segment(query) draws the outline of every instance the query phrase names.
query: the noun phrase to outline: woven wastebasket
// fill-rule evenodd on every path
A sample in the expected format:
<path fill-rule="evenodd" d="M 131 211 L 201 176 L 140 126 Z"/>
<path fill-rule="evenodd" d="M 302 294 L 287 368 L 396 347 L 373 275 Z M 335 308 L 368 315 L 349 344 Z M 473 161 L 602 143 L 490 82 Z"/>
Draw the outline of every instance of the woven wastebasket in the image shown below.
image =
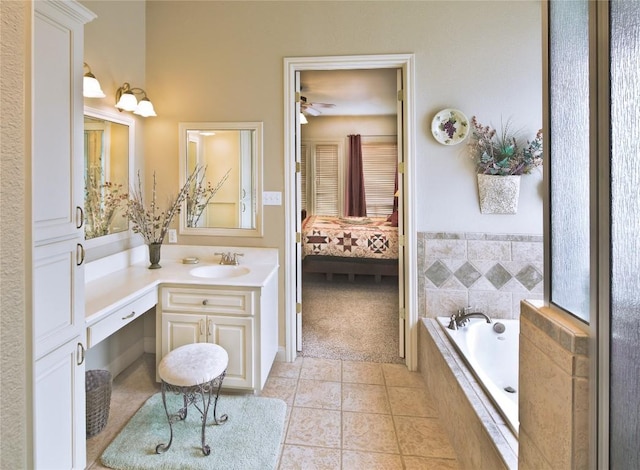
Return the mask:
<path fill-rule="evenodd" d="M 86 400 L 86 437 L 89 438 L 95 436 L 103 430 L 107 423 L 109 415 L 112 383 L 110 371 L 105 370 L 90 370 L 86 372 L 85 382 Z"/>

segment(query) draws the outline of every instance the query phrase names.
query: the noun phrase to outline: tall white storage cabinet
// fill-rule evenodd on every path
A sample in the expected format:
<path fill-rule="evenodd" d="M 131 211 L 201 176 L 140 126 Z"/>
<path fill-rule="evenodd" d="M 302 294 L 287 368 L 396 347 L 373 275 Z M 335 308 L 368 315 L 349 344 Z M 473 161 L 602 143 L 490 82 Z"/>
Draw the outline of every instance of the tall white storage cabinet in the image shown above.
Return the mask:
<path fill-rule="evenodd" d="M 85 377 L 84 354 L 86 335 L 84 314 L 83 181 L 83 38 L 84 24 L 94 19 L 95 15 L 75 1 L 48 0 L 34 2 L 32 108 L 32 131 L 33 296 L 34 418 L 34 462 L 37 469 L 84 469 L 86 462 L 85 431 Z"/>

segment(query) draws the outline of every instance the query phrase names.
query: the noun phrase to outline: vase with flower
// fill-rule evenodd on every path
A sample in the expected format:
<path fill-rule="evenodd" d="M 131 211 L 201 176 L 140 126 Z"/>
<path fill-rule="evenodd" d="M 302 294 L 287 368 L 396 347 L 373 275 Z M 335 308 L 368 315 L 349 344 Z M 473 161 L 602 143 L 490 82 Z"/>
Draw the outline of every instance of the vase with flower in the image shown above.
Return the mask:
<path fill-rule="evenodd" d="M 469 155 L 475 164 L 477 176 L 480 205 L 481 212 L 487 214 L 515 214 L 517 210 L 521 175 L 528 174 L 543 163 L 542 133 L 540 129 L 531 141 L 522 139 L 519 131 L 513 131 L 509 120 L 503 124 L 500 132 L 490 126 L 482 126 L 474 115 L 471 120 L 472 133 L 468 145 Z"/>
<path fill-rule="evenodd" d="M 161 246 L 173 219 L 180 211 L 181 206 L 185 200 L 189 189 L 196 177 L 195 172 L 190 175 L 178 194 L 166 210 L 160 209 L 157 203 L 156 192 L 156 176 L 154 171 L 153 178 L 152 197 L 149 207 L 145 207 L 145 200 L 143 194 L 140 173 L 137 173 L 137 186 L 130 191 L 125 215 L 131 221 L 133 232 L 141 235 L 148 247 L 149 253 L 149 269 L 156 269 L 161 268 L 160 261 Z"/>

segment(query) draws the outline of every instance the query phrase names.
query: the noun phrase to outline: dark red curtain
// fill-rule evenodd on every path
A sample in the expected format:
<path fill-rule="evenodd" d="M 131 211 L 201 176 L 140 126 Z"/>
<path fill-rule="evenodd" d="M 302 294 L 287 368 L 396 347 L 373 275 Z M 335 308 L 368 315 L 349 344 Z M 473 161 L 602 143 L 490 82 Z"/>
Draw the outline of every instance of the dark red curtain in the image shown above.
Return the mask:
<path fill-rule="evenodd" d="M 366 208 L 366 202 L 363 169 L 361 143 L 361 135 L 349 135 L 349 155 L 348 168 L 346 198 L 345 202 L 346 216 L 357 216 L 361 217 L 367 215 Z"/>

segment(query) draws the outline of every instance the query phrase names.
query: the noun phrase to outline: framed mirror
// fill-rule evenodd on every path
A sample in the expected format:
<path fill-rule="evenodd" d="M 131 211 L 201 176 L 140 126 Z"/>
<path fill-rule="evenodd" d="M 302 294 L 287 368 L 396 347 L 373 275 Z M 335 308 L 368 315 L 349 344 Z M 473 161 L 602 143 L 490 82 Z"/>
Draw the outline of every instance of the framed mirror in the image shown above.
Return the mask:
<path fill-rule="evenodd" d="M 84 216 L 85 238 L 88 247 L 114 242 L 130 236 L 129 223 L 127 218 L 123 216 L 133 170 L 135 123 L 133 119 L 102 110 L 84 107 L 84 173 L 85 189 Z"/>
<path fill-rule="evenodd" d="M 194 184 L 189 188 L 187 199 L 180 213 L 180 233 L 186 235 L 204 235 L 246 237 L 259 237 L 263 235 L 262 216 L 262 163 L 263 159 L 262 122 L 184 122 L 179 124 L 180 188 L 184 185 L 189 175 L 197 173 Z"/>

